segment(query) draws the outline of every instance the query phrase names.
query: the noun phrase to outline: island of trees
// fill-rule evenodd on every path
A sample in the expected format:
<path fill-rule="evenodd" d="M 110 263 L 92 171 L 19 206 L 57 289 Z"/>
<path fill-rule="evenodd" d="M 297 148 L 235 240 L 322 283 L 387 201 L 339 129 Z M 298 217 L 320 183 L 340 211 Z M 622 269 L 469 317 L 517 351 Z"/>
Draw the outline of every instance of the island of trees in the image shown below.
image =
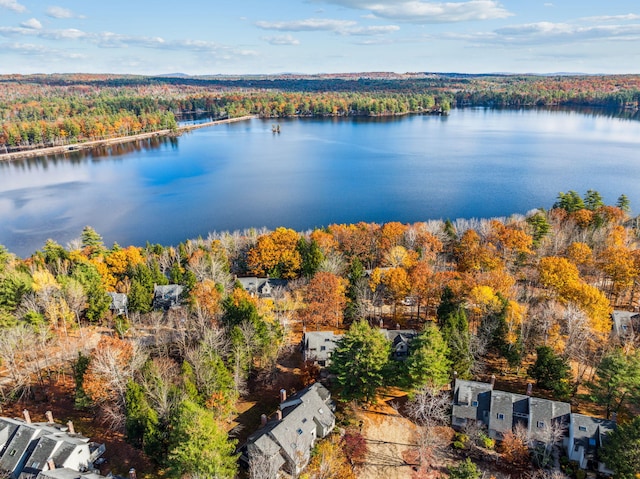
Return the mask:
<path fill-rule="evenodd" d="M 70 74 L 66 75 L 0 75 L 0 154 L 34 148 L 108 139 L 163 130 L 176 131 L 176 119 L 191 113 L 206 114 L 213 118 L 234 118 L 250 114 L 269 118 L 303 116 L 379 116 L 409 114 L 445 114 L 453 107 L 477 106 L 500 107 L 586 107 L 619 109 L 626 116 L 637 117 L 640 94 L 640 75 L 594 76 L 457 75 L 453 74 L 382 74 L 249 77 L 150 77 Z"/>
<path fill-rule="evenodd" d="M 509 436 L 498 445 L 480 429 L 451 433 L 448 389 L 453 376 L 486 381 L 493 375 L 504 389 L 522 393 L 527 382 L 535 383 L 536 395 L 571 402 L 575 409 L 619 422 L 601 454 L 619 478 L 632 478 L 640 468 L 640 457 L 631 445 L 639 443 L 640 357 L 637 335 L 612 333 L 612 310 L 637 311 L 640 280 L 639 229 L 625 194 L 613 205 L 605 205 L 598 191 L 560 193 L 553 207 L 507 218 L 445 221 L 337 224 L 300 233 L 287 228 L 218 233 L 172 246 L 106 246 L 98 232 L 86 226 L 79 239 L 64 247 L 51 239 L 26 259 L 0 248 L 0 350 L 3 411 L 41 404 L 45 409 L 63 383 L 74 407 L 56 415 L 82 415 L 100 429 L 121 433 L 136 451 L 138 477 L 199 477 L 232 478 L 238 473 L 236 446 L 260 425 L 258 415 L 275 411 L 279 389 L 294 391 L 323 378 L 339 403 L 337 432 L 318 443 L 303 478 L 357 477 L 361 468 L 369 467 L 366 414 L 396 397 L 394 418 L 410 421 L 414 428 L 403 457 L 397 458 L 418 479 L 446 469 L 452 478 L 478 478 L 482 469 L 494 475 L 495 466 L 519 477 L 584 477 L 584 472 L 565 459 L 548 461 L 561 436 L 553 436 L 542 450 L 523 436 Z M 327 378 L 313 363 L 302 363 L 297 345 L 304 331 L 326 330 L 342 333 Z M 406 361 L 391 361 L 388 343 L 377 328 L 416 330 Z M 265 298 L 243 287 L 239 279 L 250 276 L 284 280 Z M 179 287 L 169 306 L 154 307 L 154 289 L 169 284 Z M 113 307 L 115 293 L 128 297 L 126 308 Z M 132 466 L 120 456 L 109 465 L 116 469 Z M 252 468 L 241 473 L 263 478 Z"/>

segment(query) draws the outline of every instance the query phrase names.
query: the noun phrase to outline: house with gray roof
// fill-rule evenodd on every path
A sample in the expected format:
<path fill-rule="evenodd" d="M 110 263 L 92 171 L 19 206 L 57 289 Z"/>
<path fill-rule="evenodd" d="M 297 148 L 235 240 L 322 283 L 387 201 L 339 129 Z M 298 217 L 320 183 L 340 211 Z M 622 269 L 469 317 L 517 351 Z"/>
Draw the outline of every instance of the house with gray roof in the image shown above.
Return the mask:
<path fill-rule="evenodd" d="M 563 442 L 566 447 L 569 458 L 578 462 L 583 469 L 594 468 L 605 474 L 611 474 L 604 464 L 597 462 L 597 451 L 602 445 L 606 436 L 615 426 L 614 422 L 573 413 L 569 403 L 502 391 L 494 389 L 491 383 L 455 379 L 453 387 L 452 416 L 452 427 L 461 429 L 473 423 L 485 425 L 490 437 L 501 441 L 505 435 L 519 425 L 526 429 L 529 438 L 534 441 L 544 441 L 548 435 L 549 426 L 561 426 L 567 436 Z"/>
<path fill-rule="evenodd" d="M 274 474 L 283 469 L 290 473 L 299 474 L 309 462 L 311 451 L 317 439 L 326 437 L 335 427 L 334 405 L 329 391 L 321 383 L 315 383 L 288 398 L 282 389 L 281 401 L 275 419 L 267 422 L 265 417 L 263 427 L 248 438 L 247 442 L 240 448 L 241 455 L 240 460 L 246 464 L 250 464 L 252 460 L 262 459 L 270 462 L 269 470 Z"/>
<path fill-rule="evenodd" d="M 495 439 L 502 439 L 504 434 L 511 431 L 519 424 L 526 428 L 531 438 L 535 440 L 540 439 L 545 428 L 557 422 L 564 424 L 568 423 L 571 410 L 570 404 L 562 402 L 502 391 L 494 389 L 492 383 L 488 383 L 456 379 L 453 390 L 452 425 L 459 428 L 465 427 L 470 421 L 482 423 L 487 427 L 489 436 Z"/>
<path fill-rule="evenodd" d="M 640 335 L 640 313 L 620 310 L 614 310 L 612 314 L 612 320 L 613 334 L 619 338 L 623 339 Z"/>
<path fill-rule="evenodd" d="M 104 445 L 91 442 L 88 438 L 74 432 L 71 422 L 67 427 L 53 422 L 52 416 L 48 413 L 49 422 L 43 423 L 32 423 L 29 414 L 25 410 L 25 419 L 0 418 L 0 471 L 6 474 L 13 479 L 35 479 L 44 471 L 56 469 L 67 469 L 75 471 L 76 478 L 79 472 L 92 472 L 93 464 L 105 450 Z"/>
<path fill-rule="evenodd" d="M 128 314 L 127 308 L 128 304 L 128 298 L 126 294 L 122 293 L 110 292 L 106 292 L 111 298 L 110 310 L 114 312 L 114 314 L 127 316 Z"/>
<path fill-rule="evenodd" d="M 530 396 L 494 390 L 491 395 L 491 408 L 489 416 L 488 431 L 490 438 L 502 439 L 505 433 L 512 431 L 518 424 L 522 425 L 528 432 L 530 438 L 534 440 L 543 440 L 545 429 L 555 424 L 560 423 L 564 425 L 568 423 L 571 410 L 570 404 L 541 398 L 535 398 Z"/>
<path fill-rule="evenodd" d="M 304 362 L 311 361 L 316 365 L 323 367 L 330 365 L 330 358 L 337 345 L 337 341 L 342 338 L 343 334 L 336 334 L 332 331 L 317 331 L 313 332 L 304 332 L 301 346 Z"/>
<path fill-rule="evenodd" d="M 180 305 L 181 296 L 184 290 L 184 286 L 175 284 L 171 284 L 169 285 L 154 285 L 153 308 L 156 309 L 162 309 L 167 310 L 174 306 Z"/>
<path fill-rule="evenodd" d="M 397 329 L 395 330 L 379 329 L 387 338 L 391 343 L 391 355 L 393 359 L 400 360 L 404 360 L 409 354 L 409 346 L 411 341 L 417 336 L 417 332 L 414 330 L 403 330 Z"/>
<path fill-rule="evenodd" d="M 471 422 L 479 422 L 487 424 L 491 405 L 491 392 L 493 388 L 493 384 L 481 382 L 464 380 L 456 380 L 453 389 L 452 424 L 455 427 L 462 428 Z"/>
<path fill-rule="evenodd" d="M 332 331 L 317 331 L 313 332 L 304 332 L 301 347 L 304 361 L 310 360 L 320 367 L 330 366 L 330 358 L 337 346 L 338 341 L 343 337 L 343 334 L 337 334 Z M 404 360 L 409 354 L 409 347 L 410 343 L 417 335 L 416 330 L 396 330 L 378 329 L 388 340 L 391 344 L 391 358 L 397 360 Z"/>
<path fill-rule="evenodd" d="M 255 297 L 266 298 L 272 298 L 275 288 L 287 288 L 289 281 L 285 279 L 272 278 L 268 277 L 264 278 L 254 277 L 241 277 L 236 279 L 242 286 L 245 290 Z"/>
<path fill-rule="evenodd" d="M 568 435 L 566 442 L 567 455 L 572 460 L 576 461 L 582 469 L 592 468 L 603 474 L 612 475 L 613 471 L 609 470 L 603 462 L 599 460 L 598 451 L 603 445 L 607 435 L 615 429 L 616 425 L 614 421 L 596 418 L 580 414 L 572 413 L 570 419 Z"/>
<path fill-rule="evenodd" d="M 70 469 L 65 468 L 57 469 L 42 471 L 34 478 L 37 479 L 106 479 L 106 477 L 94 472 L 81 472 Z"/>

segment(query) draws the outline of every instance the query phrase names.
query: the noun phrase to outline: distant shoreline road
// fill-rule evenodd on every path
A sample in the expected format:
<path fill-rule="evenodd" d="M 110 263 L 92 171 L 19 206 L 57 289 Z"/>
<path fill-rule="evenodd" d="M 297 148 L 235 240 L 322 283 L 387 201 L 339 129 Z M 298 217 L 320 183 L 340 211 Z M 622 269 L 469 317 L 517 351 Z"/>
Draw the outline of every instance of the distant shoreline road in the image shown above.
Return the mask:
<path fill-rule="evenodd" d="M 0 161 L 9 161 L 39 156 L 44 156 L 56 154 L 60 154 L 87 149 L 95 147 L 124 143 L 132 141 L 173 134 L 180 134 L 184 132 L 216 125 L 221 124 L 237 122 L 257 118 L 257 115 L 249 115 L 240 117 L 213 121 L 202 123 L 179 126 L 176 131 L 167 129 L 127 136 L 98 140 L 94 140 L 67 145 L 32 149 L 18 152 L 6 153 L 0 154 Z"/>

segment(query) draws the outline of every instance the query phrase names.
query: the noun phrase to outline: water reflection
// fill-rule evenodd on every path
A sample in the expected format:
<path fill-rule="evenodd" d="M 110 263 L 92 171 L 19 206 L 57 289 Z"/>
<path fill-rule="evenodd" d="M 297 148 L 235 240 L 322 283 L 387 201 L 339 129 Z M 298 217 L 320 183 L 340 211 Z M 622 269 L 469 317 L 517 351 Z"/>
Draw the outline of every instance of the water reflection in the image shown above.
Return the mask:
<path fill-rule="evenodd" d="M 88 149 L 82 149 L 59 154 L 46 155 L 38 157 L 33 157 L 15 160 L 8 162 L 0 162 L 0 170 L 8 170 L 12 169 L 31 170 L 47 169 L 51 167 L 55 167 L 61 164 L 82 165 L 90 161 L 101 160 L 107 158 L 111 160 L 118 160 L 122 157 L 135 153 L 144 152 L 148 152 L 165 148 L 177 150 L 179 145 L 179 138 L 175 136 L 157 136 L 154 137 L 121 143 L 99 146 Z"/>
<path fill-rule="evenodd" d="M 632 116 L 622 119 L 600 110 L 581 111 L 558 109 L 491 110 L 479 109 L 453 110 L 450 116 L 401 116 L 388 118 L 280 119 L 281 135 L 271 133 L 272 120 L 254 120 L 200 129 L 179 138 L 159 137 L 62 155 L 0 163 L 0 242 L 16 253 L 26 256 L 42 246 L 49 236 L 63 244 L 78 236 L 87 223 L 103 235 L 106 243 L 143 245 L 147 241 L 172 244 L 213 231 L 284 225 L 300 230 L 335 222 L 388 221 L 416 222 L 434 218 L 505 216 L 551 205 L 559 191 L 597 189 L 610 204 L 623 192 L 631 198 L 633 208 L 640 209 L 640 192 L 635 184 L 640 176 L 640 123 Z"/>

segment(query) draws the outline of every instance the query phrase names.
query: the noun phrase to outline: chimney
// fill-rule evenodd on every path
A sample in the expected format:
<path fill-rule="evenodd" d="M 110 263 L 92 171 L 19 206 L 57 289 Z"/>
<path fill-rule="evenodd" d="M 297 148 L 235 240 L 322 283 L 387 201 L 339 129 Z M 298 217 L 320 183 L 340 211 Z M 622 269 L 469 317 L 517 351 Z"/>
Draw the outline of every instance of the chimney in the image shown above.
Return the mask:
<path fill-rule="evenodd" d="M 28 410 L 26 409 L 24 409 L 23 412 L 24 419 L 27 424 L 31 424 L 31 418 Z"/>
<path fill-rule="evenodd" d="M 68 433 L 71 434 L 75 434 L 75 431 L 74 426 L 72 421 L 68 421 L 67 425 L 68 427 Z"/>
<path fill-rule="evenodd" d="M 261 427 L 265 427 L 267 423 L 267 418 L 266 414 L 262 414 L 261 417 Z"/>
<path fill-rule="evenodd" d="M 527 386 L 526 394 L 527 396 L 531 396 L 532 392 L 532 383 L 528 383 Z"/>
<path fill-rule="evenodd" d="M 53 424 L 54 422 L 54 420 L 53 415 L 51 411 L 46 411 L 45 416 L 46 414 L 47 421 L 49 424 Z"/>
<path fill-rule="evenodd" d="M 490 382 L 492 389 L 495 385 L 495 382 L 496 378 L 495 374 L 492 374 L 491 377 Z"/>
<path fill-rule="evenodd" d="M 47 463 L 49 470 L 53 470 L 56 469 L 56 466 L 54 461 L 53 458 L 49 458 L 47 461 Z"/>
<path fill-rule="evenodd" d="M 276 419 L 277 421 L 281 421 L 282 419 L 282 412 L 279 408 L 276 413 Z"/>
<path fill-rule="evenodd" d="M 280 403 L 284 403 L 285 402 L 287 398 L 287 394 L 285 389 L 280 389 Z"/>
<path fill-rule="evenodd" d="M 129 471 L 129 479 L 137 479 L 136 472 L 134 468 L 131 468 Z"/>

